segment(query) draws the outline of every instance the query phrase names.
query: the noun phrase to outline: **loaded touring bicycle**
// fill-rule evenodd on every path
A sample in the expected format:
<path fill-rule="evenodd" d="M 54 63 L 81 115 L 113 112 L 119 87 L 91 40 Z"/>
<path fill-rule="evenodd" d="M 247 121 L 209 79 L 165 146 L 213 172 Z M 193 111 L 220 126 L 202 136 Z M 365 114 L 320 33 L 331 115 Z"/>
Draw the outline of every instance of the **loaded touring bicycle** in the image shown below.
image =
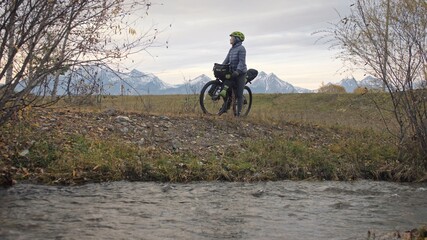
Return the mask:
<path fill-rule="evenodd" d="M 224 88 L 226 80 L 231 80 L 231 73 L 229 65 L 215 63 L 213 69 L 214 75 L 216 79 L 209 82 L 205 84 L 200 93 L 199 99 L 201 108 L 205 114 L 220 115 L 224 114 L 230 109 L 232 109 L 234 115 L 237 115 L 237 100 L 235 92 L 233 87 L 228 87 L 225 97 L 221 97 L 220 93 Z M 251 81 L 258 75 L 258 71 L 254 69 L 248 69 L 247 74 L 246 85 L 243 92 L 243 103 L 242 110 L 240 116 L 247 116 L 251 108 L 252 104 L 252 91 L 247 84 L 252 82 Z"/>

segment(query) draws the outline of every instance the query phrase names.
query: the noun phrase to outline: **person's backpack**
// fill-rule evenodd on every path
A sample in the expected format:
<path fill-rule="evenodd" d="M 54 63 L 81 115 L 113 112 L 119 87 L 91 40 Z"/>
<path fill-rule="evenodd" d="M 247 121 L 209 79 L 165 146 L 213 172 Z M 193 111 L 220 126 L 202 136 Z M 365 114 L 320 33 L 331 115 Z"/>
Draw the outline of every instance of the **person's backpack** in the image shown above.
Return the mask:
<path fill-rule="evenodd" d="M 215 63 L 213 68 L 214 76 L 218 79 L 223 80 L 227 80 L 231 79 L 231 75 L 230 65 L 228 64 L 223 64 Z"/>

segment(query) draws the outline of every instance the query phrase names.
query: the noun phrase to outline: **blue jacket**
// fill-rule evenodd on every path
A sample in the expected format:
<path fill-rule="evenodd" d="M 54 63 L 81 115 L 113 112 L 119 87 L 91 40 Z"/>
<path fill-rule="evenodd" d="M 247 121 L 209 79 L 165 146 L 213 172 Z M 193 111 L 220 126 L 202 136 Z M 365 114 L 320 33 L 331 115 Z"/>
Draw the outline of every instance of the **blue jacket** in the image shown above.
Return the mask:
<path fill-rule="evenodd" d="M 238 41 L 232 46 L 227 55 L 227 56 L 224 61 L 223 64 L 230 64 L 231 70 L 232 71 L 238 71 L 240 75 L 241 74 L 247 72 L 246 59 L 246 50 L 241 41 Z"/>

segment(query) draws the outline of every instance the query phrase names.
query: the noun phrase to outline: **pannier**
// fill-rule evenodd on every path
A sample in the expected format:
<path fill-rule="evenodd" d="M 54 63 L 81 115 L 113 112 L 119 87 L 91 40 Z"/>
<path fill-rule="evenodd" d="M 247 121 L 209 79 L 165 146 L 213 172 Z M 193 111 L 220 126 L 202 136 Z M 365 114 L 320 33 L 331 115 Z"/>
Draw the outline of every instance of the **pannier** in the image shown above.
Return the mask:
<path fill-rule="evenodd" d="M 227 80 L 231 79 L 231 74 L 232 76 L 230 69 L 230 65 L 226 64 L 221 64 L 215 63 L 213 68 L 214 76 L 218 79 L 223 80 Z"/>

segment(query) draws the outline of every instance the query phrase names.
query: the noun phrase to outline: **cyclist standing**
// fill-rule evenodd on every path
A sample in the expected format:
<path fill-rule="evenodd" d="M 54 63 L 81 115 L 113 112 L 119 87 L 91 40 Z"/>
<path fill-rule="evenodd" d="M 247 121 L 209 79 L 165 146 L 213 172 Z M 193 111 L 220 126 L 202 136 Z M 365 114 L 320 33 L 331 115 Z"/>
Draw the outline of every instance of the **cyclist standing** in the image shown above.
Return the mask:
<path fill-rule="evenodd" d="M 227 89 L 230 84 L 234 89 L 236 94 L 237 100 L 237 111 L 236 116 L 240 116 L 242 108 L 243 102 L 243 95 L 244 87 L 246 83 L 246 75 L 247 71 L 246 60 L 246 50 L 242 43 L 245 39 L 244 34 L 238 31 L 230 33 L 230 43 L 232 46 L 227 55 L 223 63 L 224 64 L 229 64 L 232 72 L 232 76 L 231 80 L 226 80 L 224 89 L 221 91 L 220 95 L 225 96 Z"/>

